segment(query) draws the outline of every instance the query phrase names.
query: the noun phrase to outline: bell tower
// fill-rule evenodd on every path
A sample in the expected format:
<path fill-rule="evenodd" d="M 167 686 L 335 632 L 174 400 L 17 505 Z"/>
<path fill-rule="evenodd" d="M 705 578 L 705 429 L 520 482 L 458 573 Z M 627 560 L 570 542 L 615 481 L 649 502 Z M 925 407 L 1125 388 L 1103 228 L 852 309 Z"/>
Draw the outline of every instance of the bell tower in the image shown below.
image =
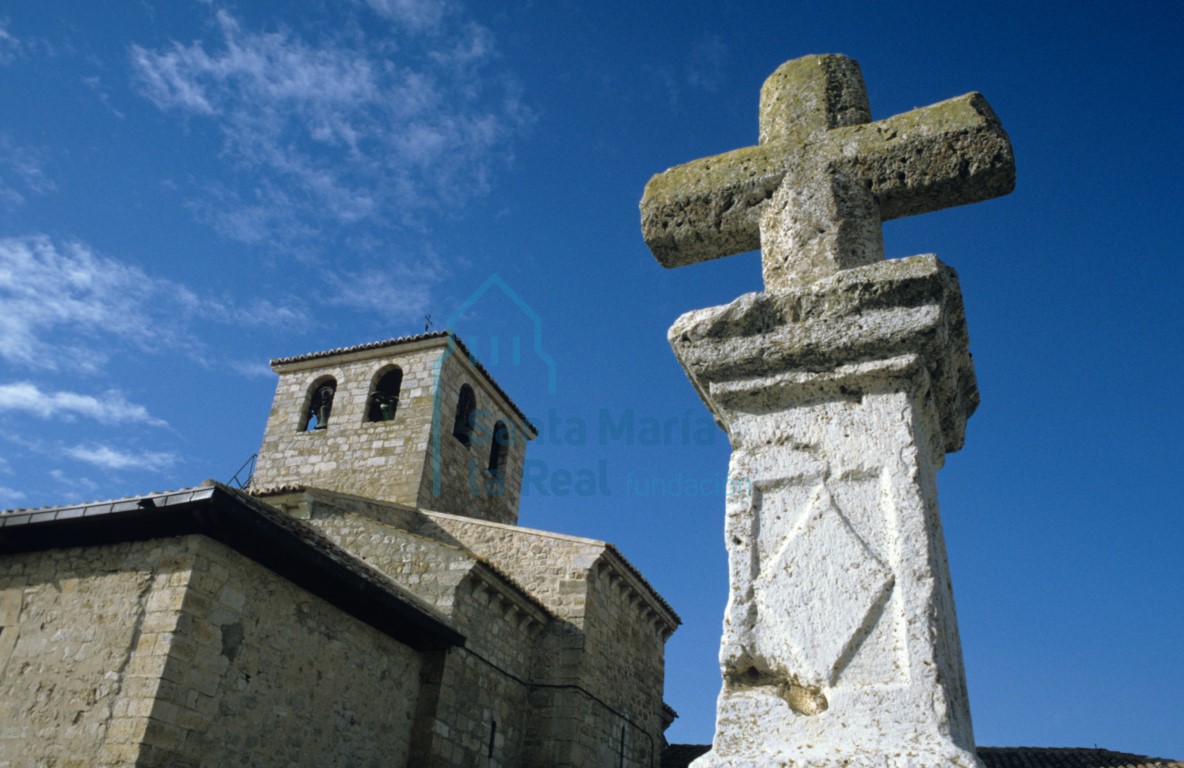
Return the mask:
<path fill-rule="evenodd" d="M 538 432 L 454 333 L 443 331 L 270 361 L 279 379 L 251 486 L 254 491 L 287 486 L 311 486 L 377 500 L 509 524 L 517 522 L 526 443 Z"/>

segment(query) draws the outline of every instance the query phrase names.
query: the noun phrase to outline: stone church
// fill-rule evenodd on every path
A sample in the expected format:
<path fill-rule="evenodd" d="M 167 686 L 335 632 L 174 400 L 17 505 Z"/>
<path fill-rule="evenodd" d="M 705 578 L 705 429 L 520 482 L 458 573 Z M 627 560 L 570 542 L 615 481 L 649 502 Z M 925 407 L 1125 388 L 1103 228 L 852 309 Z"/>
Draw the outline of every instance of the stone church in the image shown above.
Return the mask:
<path fill-rule="evenodd" d="M 674 611 L 612 544 L 516 526 L 524 456 L 535 429 L 457 337 L 443 331 L 272 361 L 279 380 L 253 480 L 245 490 L 210 481 L 194 488 L 87 504 L 0 512 L 0 766 L 71 768 L 98 766 L 403 766 L 684 768 L 712 745 L 668 745 L 662 734 L 677 714 L 663 702 L 664 645 L 680 622 Z M 1184 763 L 1099 749 L 977 748 L 981 768 L 1181 768 Z"/>
<path fill-rule="evenodd" d="M 964 424 L 978 401 L 956 273 L 931 255 L 884 261 L 880 220 L 1003 195 L 1015 182 L 1010 143 L 986 101 L 975 93 L 872 124 L 860 68 L 849 58 L 828 54 L 787 62 L 762 88 L 761 145 L 690 163 L 653 177 L 642 201 L 643 233 L 659 262 L 674 267 L 761 247 L 767 292 L 682 316 L 671 331 L 671 344 L 705 402 L 729 432 L 738 492 L 728 497 L 725 526 L 732 585 L 721 653 L 723 676 L 714 744 L 668 746 L 662 734 L 676 715 L 663 701 L 664 645 L 680 622 L 673 610 L 611 544 L 517 526 L 525 450 L 537 430 L 453 333 L 433 333 L 271 361 L 280 379 L 253 477 L 246 490 L 212 482 L 190 489 L 83 505 L 0 512 L 0 766 L 361 766 L 697 768 L 1184 768 L 1182 763 L 1098 749 L 994 748 L 975 746 L 936 498 L 936 470 L 962 444 Z"/>
<path fill-rule="evenodd" d="M 663 701 L 664 645 L 680 622 L 676 613 L 612 544 L 517 526 L 524 453 L 536 429 L 454 334 L 439 332 L 272 361 L 279 381 L 253 478 L 245 491 L 218 483 L 106 502 L 0 513 L 0 766 L 658 766 L 673 712 Z"/>

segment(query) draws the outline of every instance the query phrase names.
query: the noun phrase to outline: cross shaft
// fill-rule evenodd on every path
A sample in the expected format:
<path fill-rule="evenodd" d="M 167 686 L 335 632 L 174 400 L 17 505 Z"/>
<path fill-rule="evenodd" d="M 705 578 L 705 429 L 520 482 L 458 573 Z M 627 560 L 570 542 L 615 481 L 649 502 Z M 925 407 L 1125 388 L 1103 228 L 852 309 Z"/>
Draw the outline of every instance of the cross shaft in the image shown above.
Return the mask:
<path fill-rule="evenodd" d="M 641 202 L 643 236 L 656 258 L 668 268 L 760 249 L 766 289 L 773 291 L 796 288 L 838 271 L 884 259 L 881 221 L 1002 196 L 1014 189 L 1015 173 L 1011 144 L 1000 122 L 982 95 L 972 93 L 872 123 L 865 87 L 857 62 L 841 55 L 808 56 L 784 64 L 763 84 L 758 145 L 683 164 L 651 178 Z"/>

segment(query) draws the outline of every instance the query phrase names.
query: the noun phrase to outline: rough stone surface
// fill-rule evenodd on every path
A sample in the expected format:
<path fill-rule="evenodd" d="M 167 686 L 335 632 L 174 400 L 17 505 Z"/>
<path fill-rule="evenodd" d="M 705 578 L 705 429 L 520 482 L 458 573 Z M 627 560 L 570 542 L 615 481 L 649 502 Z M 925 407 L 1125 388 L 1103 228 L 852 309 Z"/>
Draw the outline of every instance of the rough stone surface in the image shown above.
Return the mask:
<path fill-rule="evenodd" d="M 1006 132 L 982 96 L 974 93 L 873 123 L 859 66 L 844 56 L 798 58 L 777 69 L 761 89 L 759 145 L 678 166 L 650 179 L 641 202 L 643 236 L 664 266 L 679 266 L 761 247 L 766 294 L 747 295 L 726 306 L 686 314 L 670 330 L 670 341 L 696 388 L 729 435 L 733 447 L 725 528 L 731 583 L 720 657 L 723 680 L 713 747 L 695 766 L 974 765 L 976 761 L 949 575 L 937 506 L 936 475 L 947 452 L 962 447 L 966 420 L 978 403 L 957 277 L 932 256 L 884 263 L 881 221 L 1005 195 L 1015 186 L 1014 158 Z"/>
<path fill-rule="evenodd" d="M 792 289 L 840 270 L 883 260 L 881 221 L 988 199 L 1011 192 L 1015 183 L 1014 160 L 1008 136 L 983 96 L 973 93 L 872 123 L 864 84 L 857 62 L 839 55 L 807 56 L 784 64 L 766 81 L 761 93 L 759 145 L 675 167 L 650 179 L 641 202 L 642 231 L 650 250 L 665 267 L 679 266 L 761 248 L 766 290 Z"/>
<path fill-rule="evenodd" d="M 455 767 L 652 766 L 663 748 L 663 651 L 679 619 L 615 550 L 605 543 L 314 489 L 266 496 L 268 504 L 319 530 L 342 548 L 333 557 L 360 559 L 355 568 L 371 567 L 448 620 L 465 642 L 446 651 L 414 650 L 220 543 L 197 534 L 149 541 L 0 555 L 0 765 L 169 766 L 405 765 Z"/>
<path fill-rule="evenodd" d="M 0 633 L 16 639 L 6 656 L 0 656 L 0 764 L 69 766 L 374 765 L 404 764 L 408 757 L 420 669 L 420 655 L 223 546 L 199 535 L 182 538 L 32 553 L 0 558 L 0 611 L 21 601 L 20 615 Z"/>
<path fill-rule="evenodd" d="M 649 766 L 661 749 L 662 713 L 651 705 L 663 688 L 664 670 L 662 647 L 679 622 L 676 615 L 615 551 L 604 542 L 438 514 L 426 514 L 424 531 L 452 538 L 502 570 L 510 573 L 558 617 L 543 633 L 535 657 L 536 679 L 556 687 L 536 689 L 532 699 L 547 717 L 541 718 L 535 738 L 542 744 L 568 745 L 566 751 L 555 753 L 553 766 L 586 760 L 586 765 L 616 765 L 623 751 L 627 765 Z M 625 713 L 624 721 L 613 712 Z"/>
<path fill-rule="evenodd" d="M 956 276 L 931 255 L 847 270 L 795 292 L 748 295 L 727 306 L 687 313 L 671 327 L 670 342 L 698 390 L 729 434 L 732 446 L 725 532 L 729 552 L 730 586 L 720 658 L 723 677 L 714 747 L 695 766 L 850 766 L 975 765 L 974 746 L 948 568 L 937 505 L 936 474 L 947 452 L 961 445 L 965 422 L 977 400 Z"/>
<path fill-rule="evenodd" d="M 29 555 L 0 559 L 0 672 L 0 764 L 78 766 L 133 763 L 152 706 L 153 686 L 143 676 L 151 667 L 160 667 L 160 633 L 171 627 L 171 601 L 177 601 L 176 582 L 186 578 L 188 556 L 183 549 L 171 545 L 127 544 L 105 550 L 66 550 L 49 556 Z"/>
<path fill-rule="evenodd" d="M 691 312 L 678 319 L 669 331 L 670 343 L 708 406 L 714 409 L 712 393 L 722 397 L 738 391 L 746 397 L 773 398 L 779 393 L 795 400 L 807 400 L 846 378 L 860 378 L 866 360 L 899 358 L 901 366 L 918 354 L 926 361 L 941 434 L 936 443 L 949 453 L 963 446 L 966 421 L 979 403 L 960 288 L 955 271 L 930 254 L 843 271 L 793 292 L 746 294 L 728 305 Z M 944 461 L 944 453 L 935 459 L 939 467 Z"/>
<path fill-rule="evenodd" d="M 258 488 L 305 484 L 376 499 L 512 523 L 517 519 L 526 442 L 533 437 L 533 430 L 477 368 L 469 363 L 462 351 L 445 337 L 275 364 L 280 377 L 251 486 Z M 404 372 L 394 421 L 368 421 L 371 397 L 379 378 L 396 365 Z M 466 384 L 476 392 L 477 406 L 473 435 L 467 445 L 453 436 L 453 428 L 460 390 Z M 307 431 L 307 416 L 315 389 L 330 379 L 337 385 L 327 429 Z M 488 469 L 494 423 L 502 421 L 511 431 L 503 483 L 496 483 Z"/>
<path fill-rule="evenodd" d="M 976 765 L 962 659 L 936 495 L 936 474 L 947 452 L 959 449 L 978 398 L 956 275 L 931 255 L 885 263 L 880 222 L 1010 193 L 1016 179 L 1010 140 L 982 95 L 973 93 L 873 123 L 859 66 L 845 56 L 809 56 L 780 66 L 761 89 L 759 145 L 678 166 L 650 179 L 641 202 L 643 236 L 655 256 L 664 266 L 678 266 L 760 248 L 766 293 L 745 295 L 729 305 L 685 314 L 670 328 L 670 342 L 700 395 L 728 433 L 732 446 L 725 530 L 730 566 L 730 590 L 720 655 L 723 679 L 713 746 L 696 767 Z"/>
<path fill-rule="evenodd" d="M 604 542 L 529 529 L 464 516 L 426 511 L 308 488 L 304 493 L 270 496 L 267 501 L 320 528 L 326 535 L 444 613 L 470 639 L 464 648 L 448 653 L 424 694 L 439 710 L 422 753 L 431 756 L 456 755 L 454 762 L 431 763 L 460 766 L 479 754 L 484 762 L 491 722 L 497 722 L 494 766 L 613 766 L 650 766 L 662 748 L 663 645 L 678 624 L 678 618 L 616 551 Z"/>

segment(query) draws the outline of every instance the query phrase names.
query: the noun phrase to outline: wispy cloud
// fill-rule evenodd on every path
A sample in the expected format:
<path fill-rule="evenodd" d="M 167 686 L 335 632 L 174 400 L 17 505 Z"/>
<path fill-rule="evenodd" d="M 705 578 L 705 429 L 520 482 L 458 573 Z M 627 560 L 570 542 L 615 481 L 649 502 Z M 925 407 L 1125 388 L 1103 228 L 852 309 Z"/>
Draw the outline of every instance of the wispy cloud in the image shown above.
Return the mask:
<path fill-rule="evenodd" d="M 442 26 L 450 12 L 447 4 L 422 0 L 371 0 L 370 9 L 393 22 L 371 40 L 359 31 L 361 25 L 346 25 L 351 31 L 311 41 L 285 26 L 264 32 L 249 29 L 226 9 L 214 12 L 219 39 L 150 49 L 135 44 L 129 51 L 140 91 L 160 109 L 197 121 L 209 121 L 220 133 L 237 183 L 211 182 L 214 192 L 193 203 L 196 210 L 225 236 L 245 242 L 281 245 L 318 236 L 326 225 L 345 227 L 364 221 L 381 224 L 412 221 L 419 211 L 455 204 L 488 190 L 491 169 L 508 156 L 510 141 L 531 118 L 504 79 L 483 71 L 495 58 L 493 36 L 481 26 L 459 19 Z M 411 33 L 432 28 L 433 35 Z"/>
<path fill-rule="evenodd" d="M 108 470 L 136 469 L 147 471 L 163 471 L 177 462 L 176 454 L 164 452 L 142 451 L 125 451 L 105 445 L 92 443 L 68 447 L 64 451 L 66 455 L 77 460 Z"/>
<path fill-rule="evenodd" d="M 83 243 L 72 241 L 60 243 L 44 235 L 0 239 L 0 345 L 0 359 L 35 370 L 56 370 L 66 365 L 83 370 L 94 370 L 103 364 L 114 349 L 131 346 L 141 350 L 196 350 L 202 343 L 189 328 L 197 320 L 254 327 L 283 327 L 305 321 L 301 310 L 261 300 L 245 305 L 198 295 L 186 286 L 148 274 L 137 266 L 98 254 Z"/>
<path fill-rule="evenodd" d="M 719 35 L 709 34 L 702 38 L 691 50 L 688 64 L 686 81 L 689 86 L 713 93 L 718 90 L 723 81 L 723 71 L 727 53 L 727 46 Z"/>
<path fill-rule="evenodd" d="M 338 306 L 358 312 L 369 313 L 392 322 L 420 321 L 431 309 L 431 295 L 433 286 L 439 282 L 444 270 L 435 260 L 427 260 L 415 265 L 395 264 L 383 268 L 325 273 L 324 280 L 327 291 L 322 299 L 330 306 Z"/>
<path fill-rule="evenodd" d="M 141 297 L 166 287 L 136 267 L 99 256 L 80 243 L 69 242 L 59 246 L 46 237 L 0 239 L 0 296 L 6 309 L 0 316 L 0 358 L 34 368 L 56 368 L 61 360 L 68 359 L 86 370 L 103 361 L 105 353 L 91 344 L 97 339 L 112 338 L 143 347 L 155 346 L 168 331 L 150 320 L 150 306 Z"/>
<path fill-rule="evenodd" d="M 267 363 L 259 360 L 231 360 L 225 362 L 228 368 L 244 378 L 251 379 L 274 380 L 275 374 Z"/>
<path fill-rule="evenodd" d="M 113 106 L 108 90 L 103 81 L 102 77 L 98 75 L 83 77 L 82 82 L 92 91 L 103 105 L 116 117 L 122 120 L 127 116 L 121 111 Z"/>
<path fill-rule="evenodd" d="M 61 468 L 50 470 L 48 474 L 58 485 L 65 489 L 69 490 L 73 493 L 84 494 L 91 496 L 98 490 L 99 486 L 96 482 L 89 478 L 81 476 L 76 473 L 68 473 Z"/>
<path fill-rule="evenodd" d="M 443 19 L 452 9 L 452 3 L 441 0 L 365 0 L 366 4 L 379 15 L 416 31 L 432 30 L 438 28 Z"/>
<path fill-rule="evenodd" d="M 647 66 L 641 71 L 653 84 L 665 91 L 672 105 L 676 105 L 688 93 L 696 91 L 710 93 L 717 92 L 724 79 L 724 72 L 728 54 L 728 47 L 718 35 L 707 34 L 691 47 L 681 64 L 659 67 Z"/>
<path fill-rule="evenodd" d="M 119 391 L 108 391 L 100 397 L 64 391 L 48 392 L 29 382 L 16 382 L 0 385 L 0 411 L 23 412 L 45 419 L 60 417 L 68 419 L 79 416 L 93 419 L 104 424 L 146 423 L 155 426 L 166 426 L 166 422 L 151 416 L 147 409 L 140 405 L 128 402 Z"/>
<path fill-rule="evenodd" d="M 24 499 L 26 496 L 23 492 L 10 488 L 6 486 L 0 485 L 0 509 L 12 506 Z"/>
<path fill-rule="evenodd" d="M 46 194 L 54 191 L 56 187 L 45 171 L 46 153 L 37 149 L 16 144 L 8 135 L 0 134 L 0 208 L 12 209 L 24 203 L 28 194 Z"/>
<path fill-rule="evenodd" d="M 22 47 L 20 40 L 8 31 L 8 24 L 6 20 L 0 20 L 0 64 L 5 64 L 10 62 L 20 54 Z"/>

